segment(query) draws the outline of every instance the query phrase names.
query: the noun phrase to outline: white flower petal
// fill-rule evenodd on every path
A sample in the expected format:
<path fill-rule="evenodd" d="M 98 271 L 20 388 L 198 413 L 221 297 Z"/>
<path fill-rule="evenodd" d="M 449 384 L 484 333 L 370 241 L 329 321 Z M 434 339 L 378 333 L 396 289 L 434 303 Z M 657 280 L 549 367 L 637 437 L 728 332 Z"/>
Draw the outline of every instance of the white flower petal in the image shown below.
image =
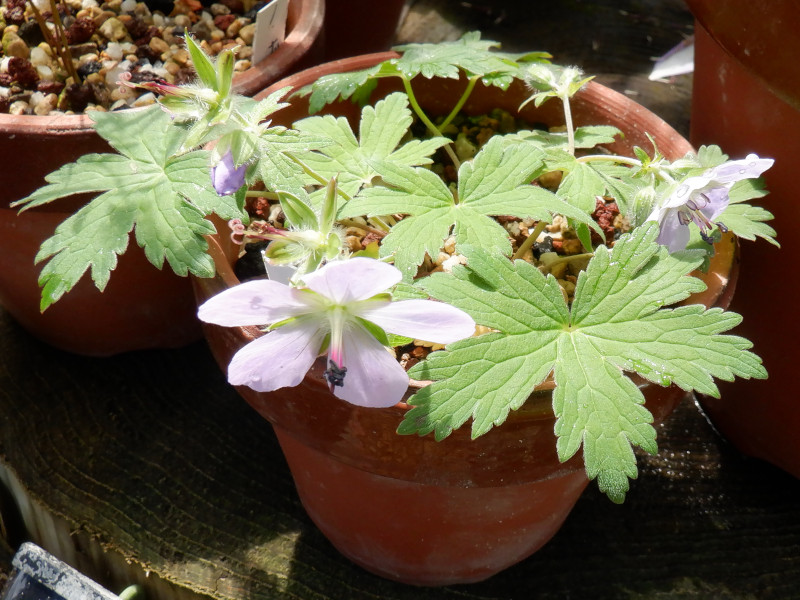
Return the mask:
<path fill-rule="evenodd" d="M 228 381 L 233 385 L 245 385 L 259 392 L 269 392 L 284 387 L 293 387 L 300 383 L 318 356 L 324 335 L 320 330 L 318 321 L 302 320 L 276 329 L 249 343 L 235 354 L 228 367 Z"/>
<path fill-rule="evenodd" d="M 219 325 L 227 326 L 266 325 L 309 312 L 309 303 L 295 290 L 278 282 L 267 280 L 254 280 L 230 288 L 211 298 L 198 308 L 198 318 L 203 321 Z"/>
<path fill-rule="evenodd" d="M 726 162 L 710 170 L 709 175 L 713 180 L 722 184 L 731 183 L 746 179 L 759 177 L 762 173 L 771 167 L 774 162 L 774 159 L 760 159 L 756 154 L 750 154 L 745 159 Z"/>
<path fill-rule="evenodd" d="M 475 321 L 462 310 L 447 304 L 430 300 L 414 299 L 394 302 L 363 312 L 360 316 L 378 325 L 386 331 L 391 333 L 425 341 L 445 344 L 472 336 L 475 331 Z"/>
<path fill-rule="evenodd" d="M 389 351 L 368 332 L 360 326 L 355 325 L 345 329 L 343 333 L 344 365 L 347 369 L 342 385 L 334 388 L 334 395 L 352 404 L 360 406 L 380 408 L 392 406 L 401 401 L 408 387 L 409 379 L 406 373 Z"/>
<path fill-rule="evenodd" d="M 401 280 L 402 276 L 399 270 L 394 266 L 369 258 L 358 257 L 342 261 L 331 262 L 314 272 L 303 277 L 304 281 L 308 288 L 328 298 L 338 304 L 347 304 L 354 301 L 364 300 L 387 290 Z"/>
<path fill-rule="evenodd" d="M 660 225 L 660 232 L 657 241 L 659 244 L 667 246 L 670 252 L 674 252 L 685 249 L 690 237 L 689 227 L 681 224 L 676 210 L 671 210 L 666 213 Z"/>

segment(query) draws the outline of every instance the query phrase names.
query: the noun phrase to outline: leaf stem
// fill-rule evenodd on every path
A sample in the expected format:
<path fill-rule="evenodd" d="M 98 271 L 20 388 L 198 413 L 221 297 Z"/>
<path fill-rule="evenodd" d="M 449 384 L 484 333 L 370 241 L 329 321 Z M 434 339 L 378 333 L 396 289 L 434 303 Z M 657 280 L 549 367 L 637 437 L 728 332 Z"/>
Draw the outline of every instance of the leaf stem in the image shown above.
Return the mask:
<path fill-rule="evenodd" d="M 643 168 L 644 166 L 642 162 L 635 158 L 617 155 L 609 155 L 597 154 L 595 155 L 587 155 L 577 158 L 576 161 L 582 163 L 587 163 L 605 161 L 613 162 L 632 167 Z M 647 168 L 653 171 L 659 178 L 668 183 L 675 183 L 674 178 L 664 169 L 660 167 L 655 163 L 650 163 Z"/>
<path fill-rule="evenodd" d="M 301 167 L 302 170 L 316 181 L 323 186 L 327 186 L 329 181 L 314 171 L 301 160 L 288 151 L 284 154 L 296 164 Z M 350 201 L 351 197 L 337 186 L 337 193 L 346 201 Z"/>
<path fill-rule="evenodd" d="M 352 227 L 360 229 L 381 237 L 382 238 L 386 236 L 387 232 L 377 228 L 371 227 L 368 225 L 363 224 L 353 219 L 339 219 L 338 222 L 341 225 L 345 227 Z M 375 217 L 370 217 L 373 219 Z"/>
<path fill-rule="evenodd" d="M 469 97 L 474 89 L 475 86 L 480 77 L 478 75 L 469 78 L 467 86 L 464 92 L 452 110 L 439 126 L 441 130 L 444 130 L 457 115 L 463 107 Z"/>
<path fill-rule="evenodd" d="M 277 193 L 265 191 L 265 190 L 249 190 L 245 192 L 245 196 L 249 198 L 260 198 L 258 197 L 266 198 L 269 200 L 279 200 L 279 197 Z"/>
<path fill-rule="evenodd" d="M 410 81 L 406 76 L 401 76 L 402 82 L 412 108 L 417 115 L 433 134 L 440 137 L 443 137 L 441 132 L 431 120 L 427 116 L 419 105 L 411 87 Z M 452 147 L 452 141 L 443 147 L 451 159 L 457 171 L 460 167 L 460 161 Z"/>
<path fill-rule="evenodd" d="M 537 223 L 534 229 L 523 242 L 519 247 L 512 257 L 512 260 L 522 259 L 526 252 L 535 244 L 538 237 L 544 230 L 547 224 L 547 221 L 542 220 Z"/>

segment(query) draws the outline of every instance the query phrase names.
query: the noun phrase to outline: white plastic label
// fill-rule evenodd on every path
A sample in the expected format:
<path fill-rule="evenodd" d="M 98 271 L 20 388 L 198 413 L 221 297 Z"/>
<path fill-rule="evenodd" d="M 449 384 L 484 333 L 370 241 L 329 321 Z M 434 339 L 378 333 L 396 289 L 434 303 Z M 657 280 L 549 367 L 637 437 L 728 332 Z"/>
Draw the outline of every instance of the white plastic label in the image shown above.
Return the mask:
<path fill-rule="evenodd" d="M 256 64 L 275 51 L 285 38 L 285 31 L 288 12 L 288 0 L 272 0 L 258 12 L 255 23 L 255 33 L 253 43 L 252 64 Z"/>

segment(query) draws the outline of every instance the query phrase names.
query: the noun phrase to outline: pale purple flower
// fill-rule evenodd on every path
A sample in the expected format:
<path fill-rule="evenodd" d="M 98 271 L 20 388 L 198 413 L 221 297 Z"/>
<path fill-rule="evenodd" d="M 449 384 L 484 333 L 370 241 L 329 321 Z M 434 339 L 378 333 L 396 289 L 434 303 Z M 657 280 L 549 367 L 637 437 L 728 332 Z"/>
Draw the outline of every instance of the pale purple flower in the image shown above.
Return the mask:
<path fill-rule="evenodd" d="M 668 247 L 671 252 L 684 249 L 690 237 L 688 225 L 692 221 L 698 226 L 704 239 L 708 240 L 708 234 L 716 224 L 725 232 L 724 224 L 714 222 L 728 206 L 730 189 L 737 181 L 758 177 L 774 164 L 772 159 L 762 159 L 751 153 L 743 160 L 729 161 L 706 171 L 701 175 L 688 178 L 680 183 L 664 204 L 653 211 L 647 220 L 658 222 L 660 226 L 659 243 Z"/>
<path fill-rule="evenodd" d="M 258 391 L 267 392 L 298 385 L 321 353 L 327 351 L 329 367 L 325 374 L 331 390 L 337 397 L 359 406 L 382 407 L 392 406 L 401 400 L 408 387 L 409 378 L 395 358 L 372 333 L 365 322 L 394 334 L 435 343 L 445 344 L 473 335 L 476 323 L 467 314 L 450 305 L 430 300 L 416 299 L 393 302 L 385 291 L 401 280 L 401 273 L 396 267 L 373 259 L 359 257 L 330 263 L 303 277 L 306 288 L 300 289 L 269 280 L 253 280 L 229 289 L 210 299 L 199 307 L 198 315 L 201 320 L 225 326 L 274 325 L 272 329 L 237 352 L 228 367 L 228 381 L 234 385 L 246 385 Z"/>
<path fill-rule="evenodd" d="M 244 184 L 245 180 L 246 165 L 242 165 L 238 167 L 234 166 L 232 153 L 229 150 L 221 159 L 218 163 L 211 167 L 211 177 L 214 188 L 220 196 L 233 194 Z"/>

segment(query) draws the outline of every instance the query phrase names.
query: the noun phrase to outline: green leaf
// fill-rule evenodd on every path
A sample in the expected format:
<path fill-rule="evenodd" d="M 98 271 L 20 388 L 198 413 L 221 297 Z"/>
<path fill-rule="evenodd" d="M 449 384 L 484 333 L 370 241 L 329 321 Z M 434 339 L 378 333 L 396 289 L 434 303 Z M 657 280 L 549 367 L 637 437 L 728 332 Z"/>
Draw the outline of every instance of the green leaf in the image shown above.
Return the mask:
<path fill-rule="evenodd" d="M 185 36 L 186 45 L 191 57 L 194 68 L 201 82 L 207 87 L 219 92 L 217 76 L 212 60 L 200 47 L 194 40 L 192 36 L 187 33 Z"/>
<path fill-rule="evenodd" d="M 336 118 L 330 115 L 310 117 L 297 122 L 295 126 L 302 133 L 332 140 L 332 144 L 320 149 L 319 154 L 305 156 L 305 163 L 325 179 L 337 177 L 339 188 L 349 196 L 354 196 L 362 186 L 370 184 L 378 174 L 374 167 L 376 161 L 408 166 L 424 165 L 432 162 L 431 155 L 440 147 L 449 142 L 446 138 L 439 137 L 422 140 L 412 140 L 400 146 L 413 121 L 407 95 L 398 92 L 389 95 L 372 106 L 367 106 L 362 109 L 358 138 L 344 117 Z"/>
<path fill-rule="evenodd" d="M 428 78 L 438 77 L 456 79 L 464 72 L 468 76 L 487 76 L 492 74 L 517 72 L 518 67 L 507 56 L 491 50 L 499 47 L 499 43 L 480 39 L 480 32 L 467 32 L 457 41 L 434 43 L 413 43 L 393 48 L 403 55 L 395 62 L 397 69 L 410 79 L 418 75 Z"/>
<path fill-rule="evenodd" d="M 717 220 L 727 227 L 738 237 L 749 240 L 755 240 L 758 236 L 780 248 L 780 244 L 775 240 L 776 231 L 766 223 L 774 218 L 773 214 L 761 207 L 748 204 L 747 200 L 764 197 L 768 193 L 764 187 L 763 178 L 742 180 L 734 184 L 730 191 L 729 196 L 730 204 Z"/>
<path fill-rule="evenodd" d="M 737 237 L 753 241 L 759 236 L 779 248 L 780 245 L 775 238 L 777 234 L 774 228 L 765 223 L 774 218 L 773 214 L 761 207 L 743 203 L 730 204 L 717 220 L 734 233 Z"/>
<path fill-rule="evenodd" d="M 365 104 L 370 94 L 377 84 L 376 77 L 384 68 L 392 69 L 383 62 L 367 69 L 342 73 L 329 74 L 320 78 L 310 86 L 301 89 L 297 94 L 303 96 L 310 94 L 309 103 L 309 113 L 315 114 L 325 106 L 339 99 L 345 100 L 349 98 L 361 105 Z"/>
<path fill-rule="evenodd" d="M 568 306 L 556 280 L 523 261 L 512 261 L 480 248 L 463 248 L 468 264 L 448 274 L 434 274 L 418 282 L 431 296 L 464 310 L 493 333 L 456 342 L 409 370 L 411 378 L 434 381 L 408 400 L 413 407 L 397 430 L 401 433 L 435 434 L 440 440 L 471 418 L 473 438 L 504 422 L 509 412 L 521 406 L 539 383 L 552 373 L 556 384 L 553 398 L 559 459 L 566 461 L 582 448 L 587 473 L 613 501 L 620 501 L 637 471 L 633 445 L 655 453 L 655 433 L 642 393 L 626 374 L 633 372 L 660 385 L 676 384 L 683 389 L 718 395 L 713 378 L 731 380 L 734 376 L 762 378 L 767 376 L 759 358 L 747 350 L 752 344 L 736 335 L 720 335 L 740 323 L 739 315 L 697 305 L 674 308 L 664 307 L 704 288 L 700 281 L 687 275 L 702 261 L 702 252 L 688 251 L 671 254 L 655 242 L 659 229 L 654 222 L 621 237 L 611 251 L 602 245 L 579 278 L 572 306 Z"/>
<path fill-rule="evenodd" d="M 466 244 L 497 251 L 506 256 L 510 255 L 512 247 L 508 233 L 491 216 L 508 215 L 551 222 L 553 214 L 561 214 L 598 227 L 587 214 L 569 205 L 541 187 L 530 185 L 530 181 L 543 165 L 541 151 L 520 146 L 506 146 L 501 137 L 495 137 L 485 144 L 473 161 L 462 163 L 458 176 L 457 199 L 437 175 L 426 169 L 402 167 L 387 163 L 376 164 L 375 168 L 389 187 L 380 186 L 366 189 L 340 210 L 340 218 L 363 215 L 376 216 L 399 213 L 409 215 L 394 226 L 382 242 L 381 256 L 394 256 L 395 265 L 402 271 L 405 281 L 410 281 L 415 275 L 426 254 L 436 259 L 444 240 L 452 233 L 456 239 L 456 251 Z"/>
<path fill-rule="evenodd" d="M 279 191 L 278 193 L 280 204 L 288 223 L 295 228 L 317 230 L 319 226 L 317 215 L 309 204 L 294 194 Z"/>
<path fill-rule="evenodd" d="M 574 141 L 576 149 L 592 149 L 599 145 L 613 143 L 616 136 L 622 133 L 616 127 L 599 125 L 600 126 L 582 126 L 576 128 Z M 550 131 L 539 129 L 521 131 L 508 137 L 513 140 L 515 138 L 521 141 L 531 142 L 543 148 L 558 148 L 566 151 L 568 147 L 568 136 L 566 132 L 558 131 Z"/>
<path fill-rule="evenodd" d="M 88 269 L 96 286 L 103 290 L 116 263 L 117 256 L 126 250 L 130 232 L 135 231 L 136 239 L 151 263 L 160 268 L 166 260 L 176 273 L 185 275 L 190 272 L 200 277 L 213 276 L 213 261 L 207 256 L 204 235 L 214 232 L 213 225 L 203 217 L 214 212 L 225 218 L 243 215 L 234 198 L 221 198 L 211 191 L 207 152 L 197 151 L 175 157 L 173 153 L 180 146 L 184 132 L 173 125 L 169 115 L 156 107 L 145 111 L 123 111 L 98 117 L 98 129 L 121 154 L 89 154 L 45 177 L 48 184 L 16 204 L 29 208 L 79 193 L 98 193 L 95 198 L 59 226 L 52 237 L 45 241 L 37 257 L 37 262 L 48 260 L 41 273 L 40 283 L 43 287 L 42 310 L 69 291 Z M 141 131 L 148 131 L 148 136 L 133 135 Z"/>

